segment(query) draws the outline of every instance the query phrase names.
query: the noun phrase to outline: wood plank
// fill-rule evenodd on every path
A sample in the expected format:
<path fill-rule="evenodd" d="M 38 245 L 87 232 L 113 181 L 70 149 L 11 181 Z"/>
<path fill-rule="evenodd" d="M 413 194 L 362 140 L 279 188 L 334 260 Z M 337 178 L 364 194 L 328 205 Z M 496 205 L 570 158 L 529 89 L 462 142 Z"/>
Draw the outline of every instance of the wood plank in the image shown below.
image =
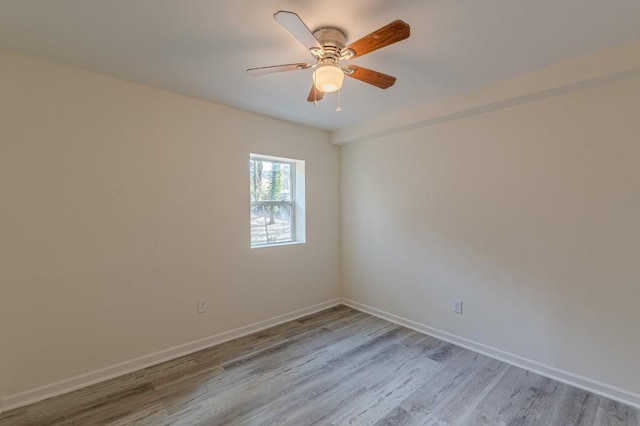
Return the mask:
<path fill-rule="evenodd" d="M 438 367 L 432 364 L 423 362 L 415 365 L 410 369 L 403 370 L 399 369 L 394 371 L 394 376 L 388 383 L 389 376 L 383 381 L 377 380 L 364 391 L 354 395 L 348 395 L 351 404 L 332 415 L 330 419 L 332 425 L 353 424 L 373 424 L 382 418 L 396 407 L 402 400 L 435 374 Z M 376 373 L 374 377 L 380 377 Z"/>
<path fill-rule="evenodd" d="M 383 417 L 374 424 L 374 426 L 401 426 L 405 425 L 411 418 L 411 414 L 407 411 L 399 406 L 397 406 L 389 412 Z"/>
<path fill-rule="evenodd" d="M 464 351 L 454 360 L 427 382 L 401 402 L 400 406 L 408 411 L 415 417 L 427 416 L 430 413 L 446 399 L 459 390 L 466 380 L 490 362 L 489 358 L 470 351 Z"/>
<path fill-rule="evenodd" d="M 599 402 L 599 397 L 587 391 L 579 389 L 569 386 L 565 386 L 563 394 L 559 402 L 552 421 L 551 426 L 566 426 L 570 425 L 583 426 L 591 426 L 595 424 L 595 417 Z"/>
<path fill-rule="evenodd" d="M 636 425 L 639 421 L 638 410 L 624 404 L 601 397 L 600 397 L 596 415 L 595 424 L 599 426 L 609 426 Z"/>
<path fill-rule="evenodd" d="M 425 380 L 433 375 L 441 368 L 440 364 L 431 360 L 424 355 L 428 349 L 416 347 L 407 350 L 399 346 L 395 352 L 389 354 L 375 370 L 371 369 L 358 379 L 338 381 L 329 392 L 319 395 L 315 398 L 302 410 L 296 415 L 289 416 L 283 424 L 322 423 L 339 423 L 347 420 L 343 418 L 357 418 L 349 421 L 354 424 L 369 423 L 380 418 L 396 405 Z M 358 413 L 353 413 L 355 407 Z M 402 336 L 397 341 L 402 341 Z M 372 405 L 365 408 L 366 404 Z M 364 418 L 370 419 L 365 422 Z"/>
<path fill-rule="evenodd" d="M 144 426 L 156 426 L 165 423 L 165 421 L 168 416 L 168 412 L 163 407 L 163 403 L 155 403 L 138 409 L 128 415 L 120 416 L 114 420 L 105 419 L 96 419 L 96 421 L 105 422 L 105 426 L 125 426 L 129 425 Z M 89 419 L 84 418 L 88 422 L 85 424 L 91 424 Z"/>
<path fill-rule="evenodd" d="M 433 409 L 432 414 L 450 424 L 457 424 L 465 421 L 467 417 L 501 379 L 508 369 L 507 365 L 499 361 L 491 359 L 482 367 L 474 372 L 462 382 L 456 391 L 444 399 Z"/>
<path fill-rule="evenodd" d="M 470 415 L 468 421 L 472 423 L 483 424 L 483 422 L 495 420 L 514 425 L 547 425 L 551 423 L 553 414 L 556 409 L 565 385 L 534 373 L 515 367 L 509 367 L 507 372 L 478 406 L 476 410 Z"/>

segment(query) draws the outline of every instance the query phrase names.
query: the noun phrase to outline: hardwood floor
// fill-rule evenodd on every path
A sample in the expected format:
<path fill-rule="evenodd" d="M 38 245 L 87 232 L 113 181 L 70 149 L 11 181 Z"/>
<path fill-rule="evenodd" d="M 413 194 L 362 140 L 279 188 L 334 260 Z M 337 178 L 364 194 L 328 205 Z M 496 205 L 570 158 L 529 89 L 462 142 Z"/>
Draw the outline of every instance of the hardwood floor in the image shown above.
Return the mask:
<path fill-rule="evenodd" d="M 0 425 L 188 425 L 358 425 L 362 424 L 389 425 L 640 425 L 636 409 L 560 383 L 343 306 L 334 308 L 171 361 L 0 415 Z"/>

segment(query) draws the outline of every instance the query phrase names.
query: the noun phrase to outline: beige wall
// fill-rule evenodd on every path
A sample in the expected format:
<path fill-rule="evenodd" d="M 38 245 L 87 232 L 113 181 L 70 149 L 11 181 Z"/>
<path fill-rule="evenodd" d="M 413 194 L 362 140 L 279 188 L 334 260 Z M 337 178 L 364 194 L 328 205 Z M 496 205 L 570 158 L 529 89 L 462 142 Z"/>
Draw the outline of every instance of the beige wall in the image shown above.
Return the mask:
<path fill-rule="evenodd" d="M 328 133 L 6 52 L 0 54 L 0 397 L 25 390 L 326 301 L 340 295 L 339 271 L 338 148 L 329 144 Z M 307 244 L 271 248 L 249 249 L 248 160 L 250 151 L 306 160 L 307 210 Z M 208 297 L 209 313 L 196 314 L 196 299 Z"/>
<path fill-rule="evenodd" d="M 636 76 L 471 116 L 381 136 L 344 146 L 341 154 L 343 295 L 356 301 L 498 349 L 640 394 L 640 271 L 640 77 Z M 464 315 L 451 313 L 451 298 L 464 300 Z"/>
<path fill-rule="evenodd" d="M 640 218 L 640 143 L 640 77 L 631 77 L 507 107 L 498 107 L 436 125 L 437 119 L 413 126 L 420 116 L 408 116 L 403 130 L 344 146 L 339 167 L 338 148 L 328 144 L 327 133 L 6 52 L 0 54 L 0 398 L 322 302 L 340 296 L 339 189 L 342 193 L 342 290 L 345 297 L 474 341 L 640 394 L 639 281 Z M 307 244 L 249 250 L 247 160 L 250 152 L 303 159 L 307 162 Z M 464 299 L 464 316 L 449 312 L 453 297 Z M 208 297 L 209 313 L 196 315 L 196 299 Z M 362 126 L 356 134 L 385 134 L 384 130 Z"/>

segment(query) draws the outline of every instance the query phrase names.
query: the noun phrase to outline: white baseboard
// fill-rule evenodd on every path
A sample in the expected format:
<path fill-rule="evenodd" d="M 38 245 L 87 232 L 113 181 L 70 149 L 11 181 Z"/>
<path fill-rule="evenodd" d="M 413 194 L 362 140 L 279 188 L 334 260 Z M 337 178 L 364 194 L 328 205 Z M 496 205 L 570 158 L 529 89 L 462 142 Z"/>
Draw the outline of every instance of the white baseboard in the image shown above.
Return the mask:
<path fill-rule="evenodd" d="M 553 367 L 492 347 L 446 332 L 428 326 L 346 298 L 342 298 L 342 303 L 347 306 L 414 330 L 440 339 L 504 362 L 570 385 L 635 407 L 640 409 L 640 394 L 612 386 L 596 380 L 578 375 Z"/>
<path fill-rule="evenodd" d="M 259 331 L 341 304 L 345 305 L 386 320 L 457 345 L 518 367 L 523 368 L 550 378 L 635 407 L 640 408 L 640 395 L 632 392 L 562 370 L 464 338 L 416 322 L 346 298 L 338 298 L 212 336 L 116 364 L 6 397 L 0 399 L 0 413 L 69 392 L 167 361 Z"/>
<path fill-rule="evenodd" d="M 55 382 L 16 394 L 7 396 L 0 399 L 0 413 L 72 391 L 113 378 L 138 370 L 186 355 L 253 333 L 341 304 L 341 298 L 336 298 L 308 307 L 208 337 L 136 358 L 93 371 Z"/>

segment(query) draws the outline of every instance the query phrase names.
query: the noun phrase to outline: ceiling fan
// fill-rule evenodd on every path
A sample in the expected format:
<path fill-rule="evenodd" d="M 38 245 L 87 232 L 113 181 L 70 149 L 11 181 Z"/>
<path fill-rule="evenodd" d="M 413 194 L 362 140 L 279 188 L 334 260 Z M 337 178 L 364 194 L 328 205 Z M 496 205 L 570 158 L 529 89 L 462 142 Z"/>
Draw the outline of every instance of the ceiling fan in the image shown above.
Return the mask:
<path fill-rule="evenodd" d="M 391 87 L 396 81 L 395 77 L 355 65 L 342 66 L 340 62 L 362 56 L 373 51 L 408 38 L 410 34 L 410 26 L 402 20 L 396 20 L 361 38 L 347 45 L 344 32 L 337 28 L 331 27 L 322 27 L 312 32 L 297 14 L 287 11 L 278 11 L 273 15 L 276 20 L 309 50 L 316 62 L 312 64 L 306 63 L 297 63 L 246 69 L 246 74 L 256 76 L 278 72 L 310 69 L 314 69 L 313 76 L 313 84 L 310 92 L 307 101 L 316 103 L 323 98 L 324 94 L 338 91 L 342 85 L 345 75 L 375 86 L 384 89 Z"/>

